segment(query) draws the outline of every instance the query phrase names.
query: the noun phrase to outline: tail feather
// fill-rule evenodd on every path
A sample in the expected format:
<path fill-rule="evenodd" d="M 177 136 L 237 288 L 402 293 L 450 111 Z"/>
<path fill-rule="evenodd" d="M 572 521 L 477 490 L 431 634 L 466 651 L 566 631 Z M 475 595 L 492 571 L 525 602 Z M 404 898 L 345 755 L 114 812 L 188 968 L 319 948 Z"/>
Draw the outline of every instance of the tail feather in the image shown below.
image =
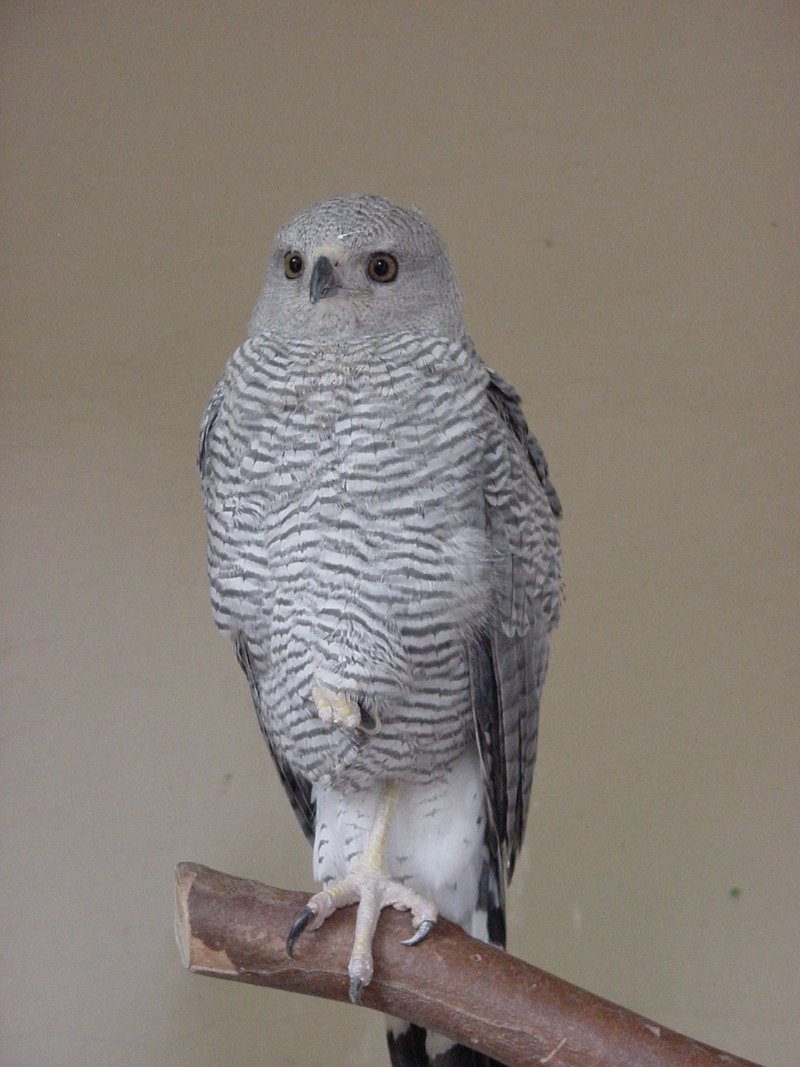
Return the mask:
<path fill-rule="evenodd" d="M 402 1023 L 398 1020 L 387 1033 L 387 1040 L 392 1067 L 503 1067 L 503 1065 L 476 1050 L 452 1042 L 440 1035 L 432 1033 L 415 1024 Z"/>

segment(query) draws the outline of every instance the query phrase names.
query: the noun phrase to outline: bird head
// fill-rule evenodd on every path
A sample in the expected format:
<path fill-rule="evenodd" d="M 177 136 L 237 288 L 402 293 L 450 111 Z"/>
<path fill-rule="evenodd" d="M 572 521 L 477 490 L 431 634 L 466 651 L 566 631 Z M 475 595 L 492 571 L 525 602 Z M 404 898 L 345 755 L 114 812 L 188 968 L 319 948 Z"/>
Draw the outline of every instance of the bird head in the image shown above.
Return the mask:
<path fill-rule="evenodd" d="M 458 338 L 463 335 L 462 303 L 458 285 L 443 241 L 418 212 L 398 206 L 379 196 L 358 195 L 321 201 L 291 219 L 277 234 L 269 261 L 265 283 L 251 319 L 250 333 L 273 332 L 289 337 L 320 340 L 344 340 L 386 336 L 406 331 Z"/>

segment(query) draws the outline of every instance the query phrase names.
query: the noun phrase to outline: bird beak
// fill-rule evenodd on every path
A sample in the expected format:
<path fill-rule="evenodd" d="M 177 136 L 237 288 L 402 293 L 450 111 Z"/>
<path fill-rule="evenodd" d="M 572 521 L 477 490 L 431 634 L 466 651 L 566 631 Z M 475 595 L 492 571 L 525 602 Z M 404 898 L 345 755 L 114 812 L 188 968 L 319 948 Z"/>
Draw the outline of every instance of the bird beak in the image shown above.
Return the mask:
<path fill-rule="evenodd" d="M 314 264 L 309 285 L 309 297 L 312 304 L 325 297 L 329 296 L 340 288 L 341 284 L 334 267 L 329 258 L 324 255 L 320 255 Z"/>

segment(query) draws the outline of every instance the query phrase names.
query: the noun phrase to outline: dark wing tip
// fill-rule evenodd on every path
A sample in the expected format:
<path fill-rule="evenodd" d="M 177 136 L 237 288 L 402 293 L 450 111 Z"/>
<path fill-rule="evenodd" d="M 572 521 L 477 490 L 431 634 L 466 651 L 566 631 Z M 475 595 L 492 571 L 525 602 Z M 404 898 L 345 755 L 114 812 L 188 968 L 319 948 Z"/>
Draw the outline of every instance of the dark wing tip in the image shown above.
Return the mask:
<path fill-rule="evenodd" d="M 239 633 L 233 643 L 238 661 L 248 681 L 259 724 L 293 810 L 309 843 L 313 844 L 316 820 L 316 806 L 312 793 L 311 783 L 294 772 L 278 755 L 270 738 L 265 730 L 260 710 L 261 703 L 258 680 L 248 645 L 245 636 Z"/>

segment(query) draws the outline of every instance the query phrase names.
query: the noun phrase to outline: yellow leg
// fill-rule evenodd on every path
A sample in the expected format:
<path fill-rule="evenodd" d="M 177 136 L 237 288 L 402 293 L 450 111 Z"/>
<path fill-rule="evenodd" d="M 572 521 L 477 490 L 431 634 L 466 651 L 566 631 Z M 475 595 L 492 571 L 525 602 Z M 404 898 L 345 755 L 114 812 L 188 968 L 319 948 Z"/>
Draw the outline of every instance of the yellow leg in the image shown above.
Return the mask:
<path fill-rule="evenodd" d="M 287 942 L 288 955 L 292 955 L 295 942 L 305 928 L 316 929 L 338 908 L 358 901 L 353 947 L 348 967 L 351 1001 L 358 1004 L 363 989 L 371 980 L 373 973 L 372 942 L 382 908 L 388 906 L 411 911 L 415 934 L 402 943 L 409 945 L 419 944 L 430 933 L 439 915 L 436 906 L 408 887 L 389 878 L 386 868 L 388 844 L 400 794 L 400 783 L 391 780 L 384 788 L 365 849 L 354 869 L 343 879 L 312 897 L 291 926 Z"/>

